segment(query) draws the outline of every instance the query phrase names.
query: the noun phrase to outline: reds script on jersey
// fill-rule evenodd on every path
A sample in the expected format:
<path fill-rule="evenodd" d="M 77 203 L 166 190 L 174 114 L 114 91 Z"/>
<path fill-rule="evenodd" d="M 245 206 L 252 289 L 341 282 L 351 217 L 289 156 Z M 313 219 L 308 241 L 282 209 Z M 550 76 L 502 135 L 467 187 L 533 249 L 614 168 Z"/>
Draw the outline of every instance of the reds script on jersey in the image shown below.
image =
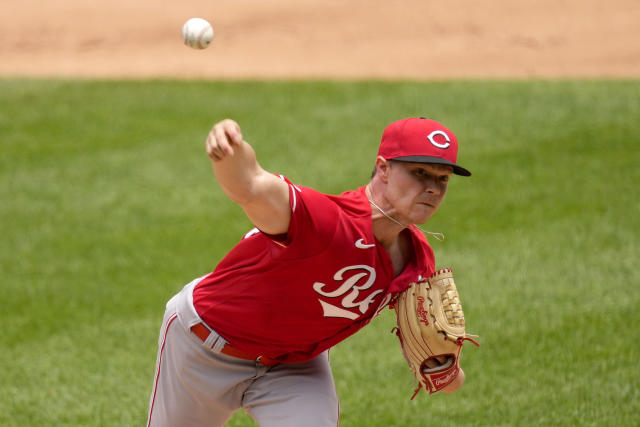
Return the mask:
<path fill-rule="evenodd" d="M 219 264 L 214 271 L 199 282 L 193 293 L 193 303 L 200 317 L 235 348 L 285 362 L 296 362 L 308 360 L 338 343 L 368 324 L 392 298 L 420 276 L 430 276 L 434 271 L 434 254 L 425 237 L 414 228 L 410 227 L 414 252 L 413 257 L 400 275 L 394 279 L 394 269 L 389 255 L 375 239 L 372 231 L 371 208 L 363 187 L 337 196 L 326 195 L 309 188 L 296 186 L 286 180 L 290 188 L 291 220 L 287 234 L 282 238 L 266 235 L 256 230 L 249 233 Z"/>

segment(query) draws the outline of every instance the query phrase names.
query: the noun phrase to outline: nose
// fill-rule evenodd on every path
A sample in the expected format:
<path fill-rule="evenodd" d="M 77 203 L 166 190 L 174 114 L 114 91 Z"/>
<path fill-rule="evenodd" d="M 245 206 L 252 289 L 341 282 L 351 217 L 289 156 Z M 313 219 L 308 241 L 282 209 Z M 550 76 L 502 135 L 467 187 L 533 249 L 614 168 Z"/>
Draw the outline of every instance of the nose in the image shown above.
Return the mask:
<path fill-rule="evenodd" d="M 429 194 L 437 195 L 441 193 L 442 192 L 442 188 L 440 184 L 434 180 L 426 180 L 425 183 L 425 187 L 424 191 Z"/>

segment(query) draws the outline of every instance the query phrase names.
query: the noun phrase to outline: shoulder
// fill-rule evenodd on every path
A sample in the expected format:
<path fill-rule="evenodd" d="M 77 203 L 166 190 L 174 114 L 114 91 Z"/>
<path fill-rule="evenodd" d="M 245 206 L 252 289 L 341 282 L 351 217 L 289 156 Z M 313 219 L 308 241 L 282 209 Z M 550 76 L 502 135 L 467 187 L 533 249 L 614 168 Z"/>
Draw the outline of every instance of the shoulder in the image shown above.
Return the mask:
<path fill-rule="evenodd" d="M 352 216 L 370 215 L 371 211 L 368 201 L 364 192 L 364 187 L 353 190 L 346 191 L 340 194 L 336 195 L 321 192 L 310 187 L 294 184 L 285 177 L 281 177 L 289 184 L 291 191 L 291 203 L 294 208 L 299 202 L 308 205 L 315 205 L 315 207 L 321 206 L 325 209 L 331 210 L 335 213 L 339 212 L 348 214 Z"/>
<path fill-rule="evenodd" d="M 327 196 L 334 204 L 342 210 L 356 216 L 363 216 L 361 215 L 370 216 L 371 214 L 371 209 L 367 198 L 364 191 L 364 187 L 361 187 L 355 190 L 346 191 L 339 195 L 334 196 L 328 195 Z"/>

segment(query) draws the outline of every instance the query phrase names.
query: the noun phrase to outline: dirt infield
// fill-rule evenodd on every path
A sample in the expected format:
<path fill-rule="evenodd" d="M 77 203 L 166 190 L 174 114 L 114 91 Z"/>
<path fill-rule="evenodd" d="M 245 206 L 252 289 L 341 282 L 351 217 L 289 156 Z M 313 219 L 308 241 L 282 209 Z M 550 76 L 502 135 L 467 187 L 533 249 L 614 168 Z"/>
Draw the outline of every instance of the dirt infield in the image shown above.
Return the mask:
<path fill-rule="evenodd" d="M 183 2 L 140 0 L 112 0 L 105 2 L 74 0 L 39 1 L 24 0 L 16 2 L 0 1 L 0 76 L 130 77 L 299 78 L 403 78 L 420 79 L 474 77 L 640 77 L 640 0 L 542 0 L 527 2 L 504 0 L 441 2 L 430 0 L 385 1 L 367 0 L 195 0 Z M 180 31 L 183 21 L 194 16 L 206 18 L 213 23 L 216 35 L 212 45 L 204 51 L 193 51 L 181 44 Z"/>

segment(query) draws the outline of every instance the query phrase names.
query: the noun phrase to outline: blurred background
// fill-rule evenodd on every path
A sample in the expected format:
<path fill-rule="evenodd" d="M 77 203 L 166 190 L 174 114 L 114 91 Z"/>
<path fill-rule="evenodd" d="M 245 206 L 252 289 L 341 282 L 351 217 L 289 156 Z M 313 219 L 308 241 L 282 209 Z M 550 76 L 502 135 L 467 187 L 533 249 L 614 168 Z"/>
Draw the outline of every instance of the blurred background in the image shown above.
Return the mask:
<path fill-rule="evenodd" d="M 472 77 L 632 77 L 640 74 L 640 3 L 636 0 L 563 0 L 513 1 L 504 0 L 440 2 L 433 1 L 331 0 L 240 0 L 138 1 L 114 0 L 109 2 L 70 0 L 37 1 L 33 0 L 16 1 L 1 0 L 0 5 L 0 75 L 61 76 L 281 78 L 447 78 Z M 183 23 L 193 16 L 207 19 L 214 25 L 214 43 L 204 52 L 192 51 L 181 44 L 180 31 Z"/>

